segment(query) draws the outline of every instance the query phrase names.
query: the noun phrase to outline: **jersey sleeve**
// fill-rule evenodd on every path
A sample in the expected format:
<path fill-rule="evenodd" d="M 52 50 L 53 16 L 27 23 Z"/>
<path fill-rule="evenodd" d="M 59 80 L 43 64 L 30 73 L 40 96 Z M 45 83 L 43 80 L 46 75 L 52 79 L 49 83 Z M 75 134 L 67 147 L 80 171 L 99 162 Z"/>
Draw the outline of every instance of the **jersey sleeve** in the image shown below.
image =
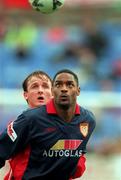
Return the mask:
<path fill-rule="evenodd" d="M 30 123 L 28 123 L 28 119 L 23 115 L 25 114 L 21 114 L 16 120 L 8 124 L 7 128 L 0 134 L 0 168 L 5 165 L 4 164 L 5 160 L 9 159 L 10 158 L 19 151 L 24 148 L 29 141 L 30 136 L 29 135 L 29 129 Z"/>
<path fill-rule="evenodd" d="M 83 143 L 82 150 L 82 154 L 78 160 L 75 170 L 72 176 L 70 177 L 73 179 L 74 179 L 78 178 L 82 176 L 86 169 L 86 156 L 83 154 L 85 154 L 87 150 L 86 151 L 86 147 L 91 135 L 92 134 L 94 129 L 96 125 L 96 121 L 94 115 L 90 112 L 88 112 L 86 118 L 88 120 L 84 121 L 85 128 L 84 126 L 84 133 L 85 137 Z"/>
<path fill-rule="evenodd" d="M 87 132 L 88 132 L 83 142 L 83 147 L 82 152 L 83 150 L 84 154 L 87 152 L 86 148 L 87 144 L 91 137 L 94 130 L 96 126 L 96 121 L 95 117 L 92 112 L 88 112 L 87 119 L 88 125 Z"/>
<path fill-rule="evenodd" d="M 80 157 L 77 164 L 76 169 L 74 173 L 71 178 L 71 179 L 75 179 L 81 177 L 86 169 L 86 164 L 85 166 L 86 160 L 86 159 L 85 155 L 84 155 L 80 156 Z"/>

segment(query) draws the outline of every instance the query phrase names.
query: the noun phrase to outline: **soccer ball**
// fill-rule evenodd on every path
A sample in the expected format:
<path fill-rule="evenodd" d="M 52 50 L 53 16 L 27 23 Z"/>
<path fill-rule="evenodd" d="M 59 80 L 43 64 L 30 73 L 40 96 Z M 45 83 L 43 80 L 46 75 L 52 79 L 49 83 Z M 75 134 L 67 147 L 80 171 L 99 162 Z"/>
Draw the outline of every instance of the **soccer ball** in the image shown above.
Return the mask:
<path fill-rule="evenodd" d="M 64 0 L 29 0 L 29 2 L 34 9 L 43 13 L 47 13 L 46 14 L 54 12 L 54 11 L 59 9 L 63 6 L 64 2 Z"/>

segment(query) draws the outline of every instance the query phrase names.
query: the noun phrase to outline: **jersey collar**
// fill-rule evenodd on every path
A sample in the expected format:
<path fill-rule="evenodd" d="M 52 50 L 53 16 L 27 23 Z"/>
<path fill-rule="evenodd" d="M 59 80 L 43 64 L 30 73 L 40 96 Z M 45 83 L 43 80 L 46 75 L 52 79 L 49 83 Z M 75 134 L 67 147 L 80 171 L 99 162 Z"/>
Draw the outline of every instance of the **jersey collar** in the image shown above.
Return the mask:
<path fill-rule="evenodd" d="M 46 106 L 47 110 L 47 113 L 50 114 L 57 114 L 54 104 L 54 100 L 53 99 L 49 101 Z M 80 115 L 80 108 L 78 104 L 76 104 L 75 115 Z"/>

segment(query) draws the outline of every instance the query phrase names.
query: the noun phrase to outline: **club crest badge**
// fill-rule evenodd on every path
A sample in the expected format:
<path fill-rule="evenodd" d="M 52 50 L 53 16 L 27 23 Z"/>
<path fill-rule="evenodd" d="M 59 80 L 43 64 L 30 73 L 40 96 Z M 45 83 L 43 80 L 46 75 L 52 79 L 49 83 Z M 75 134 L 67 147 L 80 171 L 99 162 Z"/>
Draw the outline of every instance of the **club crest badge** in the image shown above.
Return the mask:
<path fill-rule="evenodd" d="M 89 124 L 87 123 L 81 123 L 80 126 L 80 131 L 85 138 L 88 134 L 89 126 Z"/>

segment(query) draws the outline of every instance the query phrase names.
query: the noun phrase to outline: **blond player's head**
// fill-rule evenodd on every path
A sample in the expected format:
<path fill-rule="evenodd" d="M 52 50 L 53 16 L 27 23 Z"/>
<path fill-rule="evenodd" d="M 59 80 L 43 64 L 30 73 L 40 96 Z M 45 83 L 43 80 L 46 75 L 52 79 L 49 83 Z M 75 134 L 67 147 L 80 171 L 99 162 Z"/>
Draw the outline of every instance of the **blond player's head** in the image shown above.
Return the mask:
<path fill-rule="evenodd" d="M 50 77 L 49 76 L 49 75 L 42 71 L 35 71 L 33 72 L 27 76 L 25 80 L 24 80 L 22 85 L 23 87 L 24 94 L 24 98 L 25 98 L 27 102 L 31 109 L 32 108 L 36 107 L 46 104 L 52 97 L 51 89 L 52 87 L 52 82 Z"/>

